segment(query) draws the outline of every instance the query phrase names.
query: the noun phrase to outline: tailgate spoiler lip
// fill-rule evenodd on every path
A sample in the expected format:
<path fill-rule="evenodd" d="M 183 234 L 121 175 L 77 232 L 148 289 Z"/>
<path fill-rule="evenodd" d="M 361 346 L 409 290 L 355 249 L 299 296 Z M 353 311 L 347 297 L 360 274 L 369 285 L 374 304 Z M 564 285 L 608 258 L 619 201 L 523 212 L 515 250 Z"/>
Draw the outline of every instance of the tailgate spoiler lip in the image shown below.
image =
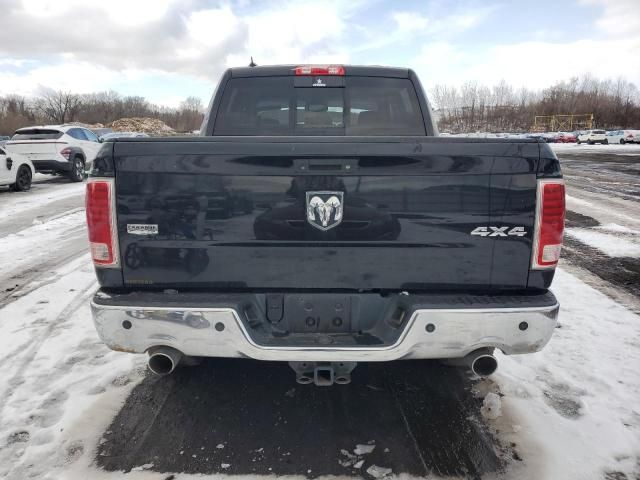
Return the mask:
<path fill-rule="evenodd" d="M 26 140 L 24 141 L 18 140 L 14 141 L 9 141 L 4 145 L 12 145 L 35 144 L 39 144 L 37 145 L 46 144 L 53 144 L 68 145 L 68 142 L 63 141 L 61 142 L 57 141 L 43 140 Z"/>
<path fill-rule="evenodd" d="M 274 143 L 404 143 L 411 141 L 418 143 L 454 143 L 471 144 L 475 143 L 484 144 L 506 144 L 513 143 L 534 144 L 545 143 L 535 139 L 498 138 L 454 137 L 403 135 L 371 136 L 361 136 L 311 135 L 267 136 L 245 135 L 212 135 L 205 136 L 140 137 L 108 139 L 105 143 L 121 144 L 126 143 L 220 143 L 233 142 L 254 143 L 259 142 Z"/>

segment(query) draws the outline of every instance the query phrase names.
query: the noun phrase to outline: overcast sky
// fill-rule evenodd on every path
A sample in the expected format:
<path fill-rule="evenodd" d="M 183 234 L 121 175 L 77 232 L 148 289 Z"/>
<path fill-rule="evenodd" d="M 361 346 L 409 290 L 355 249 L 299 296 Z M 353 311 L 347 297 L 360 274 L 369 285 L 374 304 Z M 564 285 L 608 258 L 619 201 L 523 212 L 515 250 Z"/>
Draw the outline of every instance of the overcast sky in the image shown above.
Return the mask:
<path fill-rule="evenodd" d="M 483 1 L 415 0 L 314 0 L 310 1 L 196 0 L 0 0 L 2 23 L 0 30 L 0 94 L 35 95 L 45 87 L 85 93 L 112 89 L 124 94 L 142 95 L 157 103 L 173 106 L 192 94 L 207 103 L 221 72 L 227 67 L 248 65 L 251 54 L 258 64 L 289 63 L 347 63 L 407 66 L 416 69 L 427 89 L 437 83 L 459 84 L 471 79 L 489 86 L 503 79 L 517 87 L 541 88 L 562 79 L 589 72 L 601 78 L 624 77 L 640 87 L 640 0 L 491 0 Z"/>

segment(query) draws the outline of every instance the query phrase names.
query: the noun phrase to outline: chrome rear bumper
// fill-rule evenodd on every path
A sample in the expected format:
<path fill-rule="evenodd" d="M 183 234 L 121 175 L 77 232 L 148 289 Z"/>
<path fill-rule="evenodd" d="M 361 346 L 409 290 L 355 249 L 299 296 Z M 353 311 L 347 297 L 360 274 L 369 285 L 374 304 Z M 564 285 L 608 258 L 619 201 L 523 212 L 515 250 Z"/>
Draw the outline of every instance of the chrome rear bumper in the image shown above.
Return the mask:
<path fill-rule="evenodd" d="M 113 350 L 135 353 L 143 353 L 153 346 L 170 346 L 189 356 L 220 357 L 239 357 L 273 361 L 296 361 L 325 362 L 329 361 L 372 362 L 406 359 L 441 359 L 462 357 L 480 348 L 495 347 L 507 354 L 521 354 L 539 351 L 547 344 L 555 328 L 559 305 L 513 308 L 459 309 L 421 309 L 414 312 L 394 345 L 337 347 L 329 345 L 294 347 L 265 346 L 257 344 L 250 336 L 235 310 L 231 308 L 209 308 L 147 307 L 103 305 L 92 301 L 91 306 L 95 325 L 101 339 Z"/>

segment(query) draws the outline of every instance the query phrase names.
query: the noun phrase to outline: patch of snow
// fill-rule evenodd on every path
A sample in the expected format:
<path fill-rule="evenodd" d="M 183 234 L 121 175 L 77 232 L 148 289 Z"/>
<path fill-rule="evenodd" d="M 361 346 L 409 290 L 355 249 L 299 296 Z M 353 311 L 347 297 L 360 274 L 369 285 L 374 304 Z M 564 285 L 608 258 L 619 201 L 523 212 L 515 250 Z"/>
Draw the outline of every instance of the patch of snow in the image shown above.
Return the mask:
<path fill-rule="evenodd" d="M 0 378 L 0 446 L 0 477 L 13 478 L 77 479 L 95 477 L 87 472 L 93 462 L 92 453 L 102 434 L 130 391 L 142 377 L 144 358 L 110 351 L 98 338 L 93 325 L 88 301 L 97 285 L 92 265 L 87 254 L 65 266 L 68 273 L 20 298 L 0 309 L 0 348 L 3 374 Z M 123 387 L 112 381 L 119 376 L 129 376 L 135 379 Z M 4 444 L 11 437 L 17 441 Z"/>
<path fill-rule="evenodd" d="M 622 472 L 629 478 L 635 478 L 640 451 L 640 412 L 637 408 L 640 391 L 640 317 L 560 268 L 554 280 L 553 289 L 561 305 L 560 318 L 562 328 L 557 329 L 549 344 L 538 354 L 505 356 L 498 353 L 500 367 L 493 377 L 503 395 L 501 402 L 502 416 L 494 421 L 504 441 L 514 443 L 523 461 L 512 464 L 508 477 L 529 480 L 544 478 L 553 479 L 603 479 L 606 472 Z M 525 384 L 528 395 L 519 395 L 518 390 Z"/>
<path fill-rule="evenodd" d="M 50 250 L 64 240 L 74 236 L 83 236 L 85 228 L 85 216 L 84 211 L 74 211 L 74 212 L 43 223 L 33 225 L 17 233 L 0 238 L 0 276 L 12 271 L 18 270 L 22 266 L 35 263 L 40 259 L 46 258 L 50 254 Z"/>
<path fill-rule="evenodd" d="M 607 233 L 590 229 L 576 228 L 565 229 L 566 234 L 578 240 L 583 243 L 593 247 L 611 257 L 632 257 L 636 258 L 640 257 L 640 238 L 636 239 L 632 238 L 622 238 L 618 235 L 607 234 Z"/>
<path fill-rule="evenodd" d="M 576 143 L 550 143 L 549 145 L 554 152 L 568 153 L 593 154 L 607 154 L 630 155 L 640 155 L 640 145 L 636 144 L 627 144 L 623 145 L 619 144 L 604 145 L 600 144 L 589 145 L 584 143 L 579 145 Z"/>
<path fill-rule="evenodd" d="M 596 229 L 601 230 L 612 232 L 627 234 L 636 235 L 640 235 L 640 231 L 632 229 L 631 228 L 614 223 L 609 223 L 595 227 Z"/>
<path fill-rule="evenodd" d="M 369 454 L 373 452 L 375 448 L 375 445 L 369 445 L 371 444 L 364 445 L 359 443 L 353 451 L 355 455 L 362 455 Z"/>
<path fill-rule="evenodd" d="M 29 210 L 41 208 L 45 204 L 55 201 L 68 198 L 72 196 L 83 196 L 86 188 L 85 183 L 56 184 L 54 189 L 51 184 L 41 183 L 34 183 L 31 190 L 27 192 L 2 192 L 2 207 L 0 210 L 0 221 L 7 221 L 23 214 Z"/>
<path fill-rule="evenodd" d="M 490 420 L 494 420 L 500 417 L 502 413 L 501 410 L 501 401 L 500 396 L 493 392 L 489 392 L 485 397 L 481 409 L 481 413 L 483 417 Z"/>
<path fill-rule="evenodd" d="M 392 473 L 392 469 L 378 466 L 376 465 L 372 465 L 365 471 L 374 478 L 382 478 L 389 477 Z"/>
<path fill-rule="evenodd" d="M 590 206 L 594 205 L 590 202 L 568 195 L 566 195 L 565 198 L 566 202 L 569 207 L 572 203 L 578 205 L 586 206 Z"/>

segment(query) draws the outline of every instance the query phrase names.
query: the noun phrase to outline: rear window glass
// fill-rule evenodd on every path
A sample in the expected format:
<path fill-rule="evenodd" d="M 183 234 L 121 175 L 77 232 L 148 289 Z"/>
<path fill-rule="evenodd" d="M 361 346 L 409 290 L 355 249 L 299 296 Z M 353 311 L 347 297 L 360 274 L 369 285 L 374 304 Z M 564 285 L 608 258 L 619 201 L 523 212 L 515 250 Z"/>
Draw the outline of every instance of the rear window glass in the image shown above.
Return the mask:
<path fill-rule="evenodd" d="M 593 130 L 593 134 L 605 134 L 605 131 L 603 130 Z"/>
<path fill-rule="evenodd" d="M 63 132 L 55 130 L 47 129 L 21 129 L 23 130 L 16 131 L 11 140 L 44 140 L 59 139 L 63 134 Z"/>
<path fill-rule="evenodd" d="M 282 77 L 232 78 L 226 86 L 218 112 L 213 135 L 379 135 L 426 135 L 421 112 L 413 84 L 407 79 L 375 77 L 344 77 L 344 86 L 294 86 L 294 76 Z"/>

